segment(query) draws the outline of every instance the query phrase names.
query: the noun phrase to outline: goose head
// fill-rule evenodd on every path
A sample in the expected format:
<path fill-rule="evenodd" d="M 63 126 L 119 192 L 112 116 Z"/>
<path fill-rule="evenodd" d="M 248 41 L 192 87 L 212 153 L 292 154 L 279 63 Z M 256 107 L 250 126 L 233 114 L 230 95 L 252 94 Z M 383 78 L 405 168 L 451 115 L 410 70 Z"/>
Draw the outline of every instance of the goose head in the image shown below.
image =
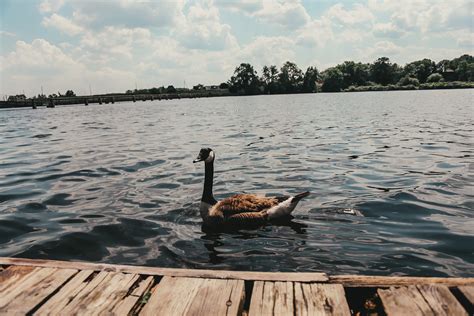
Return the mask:
<path fill-rule="evenodd" d="M 210 163 L 214 161 L 215 156 L 214 151 L 210 148 L 201 148 L 201 149 L 196 159 L 192 161 L 195 163 L 202 161 L 203 161 L 206 163 Z"/>

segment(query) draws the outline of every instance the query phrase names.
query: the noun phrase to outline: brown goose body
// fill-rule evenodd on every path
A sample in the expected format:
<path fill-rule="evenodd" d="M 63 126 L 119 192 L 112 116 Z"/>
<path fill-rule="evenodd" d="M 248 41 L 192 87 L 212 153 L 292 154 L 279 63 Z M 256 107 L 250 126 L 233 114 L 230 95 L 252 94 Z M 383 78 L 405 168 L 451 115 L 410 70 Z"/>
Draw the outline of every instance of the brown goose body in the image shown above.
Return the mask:
<path fill-rule="evenodd" d="M 244 222 L 253 221 L 257 223 L 261 223 L 266 222 L 268 215 L 265 211 L 279 203 L 278 199 L 273 197 L 262 197 L 250 194 L 238 194 L 222 200 L 218 202 L 210 208 L 207 221 L 213 223 L 218 222 L 222 223 L 227 222 L 238 223 L 242 224 Z"/>
<path fill-rule="evenodd" d="M 309 192 L 305 192 L 292 196 L 266 197 L 250 194 L 238 194 L 224 199 L 218 202 L 214 198 L 212 193 L 213 171 L 213 164 L 215 156 L 214 152 L 209 148 L 202 148 L 198 157 L 194 162 L 205 161 L 205 179 L 203 195 L 201 201 L 201 205 L 200 212 L 205 225 L 211 226 L 228 225 L 261 225 L 272 219 L 289 215 L 294 209 L 300 200 L 309 195 Z"/>

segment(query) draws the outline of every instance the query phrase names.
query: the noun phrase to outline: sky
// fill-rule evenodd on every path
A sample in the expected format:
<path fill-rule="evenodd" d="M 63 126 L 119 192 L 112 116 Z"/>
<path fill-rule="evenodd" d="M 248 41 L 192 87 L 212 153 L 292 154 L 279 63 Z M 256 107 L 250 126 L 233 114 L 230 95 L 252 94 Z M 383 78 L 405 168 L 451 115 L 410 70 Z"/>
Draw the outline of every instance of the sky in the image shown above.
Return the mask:
<path fill-rule="evenodd" d="M 78 95 L 83 95 L 112 92 L 124 92 L 128 89 L 157 87 L 171 85 L 190 88 L 199 83 L 206 85 L 223 83 L 230 78 L 236 66 L 243 62 L 251 63 L 260 75 L 263 65 L 281 65 L 286 61 L 294 62 L 303 70 L 312 65 L 322 70 L 347 60 L 371 62 L 384 55 L 400 65 L 424 58 L 436 61 L 458 57 L 463 54 L 474 54 L 474 5 L 472 0 L 368 0 L 364 1 L 268 0 L 187 0 L 165 1 L 119 0 L 0 0 L 0 96 L 24 93 L 28 96 L 38 95 L 42 88 L 45 94 L 61 92 L 71 89 Z"/>

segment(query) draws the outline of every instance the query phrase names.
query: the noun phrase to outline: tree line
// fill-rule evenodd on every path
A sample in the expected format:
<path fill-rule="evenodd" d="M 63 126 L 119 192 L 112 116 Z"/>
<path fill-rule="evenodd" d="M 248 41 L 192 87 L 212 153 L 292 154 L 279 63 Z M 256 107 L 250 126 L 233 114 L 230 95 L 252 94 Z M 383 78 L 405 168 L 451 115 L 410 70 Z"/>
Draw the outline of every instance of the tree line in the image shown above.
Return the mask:
<path fill-rule="evenodd" d="M 370 87 L 383 86 L 399 89 L 422 86 L 426 88 L 447 87 L 456 87 L 452 85 L 446 85 L 445 82 L 469 82 L 469 85 L 458 84 L 459 87 L 473 87 L 474 75 L 474 57 L 466 54 L 451 60 L 444 59 L 437 63 L 427 58 L 411 62 L 403 66 L 391 62 L 388 57 L 380 57 L 372 63 L 366 63 L 347 61 L 320 72 L 316 67 L 308 67 L 304 73 L 294 62 L 286 61 L 279 70 L 275 65 L 264 66 L 260 76 L 251 64 L 243 63 L 236 67 L 234 73 L 227 83 L 230 92 L 240 94 L 275 94 L 323 92 L 356 91 L 358 87 L 369 87 L 365 90 L 371 90 Z"/>
<path fill-rule="evenodd" d="M 308 67 L 304 73 L 294 62 L 287 61 L 279 69 L 276 65 L 264 66 L 260 76 L 250 63 L 242 63 L 236 67 L 233 74 L 229 80 L 218 85 L 205 87 L 201 84 L 193 86 L 192 90 L 187 88 L 176 88 L 172 85 L 143 89 L 127 90 L 125 94 L 157 94 L 184 93 L 197 90 L 218 89 L 232 93 L 249 95 L 258 94 L 281 94 L 348 91 L 387 90 L 412 89 L 461 88 L 474 88 L 474 57 L 467 54 L 451 60 L 446 59 L 436 62 L 427 58 L 411 62 L 403 66 L 391 62 L 388 57 L 380 57 L 372 63 L 366 63 L 347 61 L 320 72 L 315 66 Z M 58 93 L 47 96 L 41 94 L 32 98 L 41 99 L 63 97 L 76 97 L 75 93 L 71 90 L 67 90 L 65 94 Z"/>

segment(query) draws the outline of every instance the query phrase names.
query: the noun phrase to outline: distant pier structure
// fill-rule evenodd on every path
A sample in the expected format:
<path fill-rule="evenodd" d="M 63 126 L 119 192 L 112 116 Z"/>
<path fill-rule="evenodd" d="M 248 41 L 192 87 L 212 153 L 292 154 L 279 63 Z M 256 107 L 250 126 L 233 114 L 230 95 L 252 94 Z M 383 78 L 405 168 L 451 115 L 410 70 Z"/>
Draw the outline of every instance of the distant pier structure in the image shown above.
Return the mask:
<path fill-rule="evenodd" d="M 87 106 L 94 103 L 103 104 L 103 103 L 128 102 L 135 102 L 140 100 L 144 101 L 167 100 L 172 100 L 186 98 L 196 98 L 220 96 L 228 96 L 233 95 L 226 89 L 209 91 L 205 90 L 192 90 L 184 92 L 180 92 L 155 94 L 143 93 L 145 94 L 112 94 L 77 96 L 68 97 L 64 96 L 45 98 L 27 98 L 23 96 L 15 98 L 11 97 L 6 101 L 0 101 L 0 108 L 19 108 L 26 107 L 35 109 L 36 108 L 45 106 L 49 108 L 53 108 L 59 105 L 83 105 Z"/>

